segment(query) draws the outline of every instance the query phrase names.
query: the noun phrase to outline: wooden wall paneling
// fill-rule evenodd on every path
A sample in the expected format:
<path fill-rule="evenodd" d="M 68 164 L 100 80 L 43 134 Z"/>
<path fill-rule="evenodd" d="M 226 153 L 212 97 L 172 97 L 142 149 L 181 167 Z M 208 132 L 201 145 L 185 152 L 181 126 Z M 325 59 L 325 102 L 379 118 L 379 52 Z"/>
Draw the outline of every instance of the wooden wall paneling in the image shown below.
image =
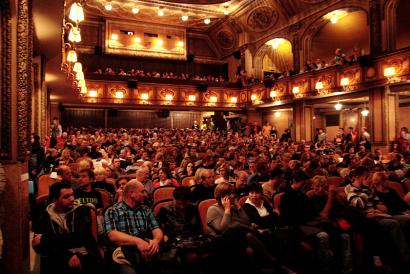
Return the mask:
<path fill-rule="evenodd" d="M 97 127 L 105 127 L 105 114 L 103 109 L 92 109 L 70 108 L 66 108 L 61 111 L 61 123 L 64 128 L 71 126 L 76 127 L 90 126 Z"/>

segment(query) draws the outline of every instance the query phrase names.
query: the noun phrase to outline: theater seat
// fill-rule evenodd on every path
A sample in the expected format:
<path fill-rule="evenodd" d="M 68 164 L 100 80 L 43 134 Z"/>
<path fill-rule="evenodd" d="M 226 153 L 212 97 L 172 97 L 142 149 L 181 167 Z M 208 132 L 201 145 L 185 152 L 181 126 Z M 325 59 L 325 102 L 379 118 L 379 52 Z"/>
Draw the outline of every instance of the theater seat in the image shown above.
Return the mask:
<path fill-rule="evenodd" d="M 173 199 L 173 191 L 174 191 L 176 187 L 172 186 L 165 186 L 161 187 L 155 188 L 152 195 L 154 204 L 164 200 Z"/>
<path fill-rule="evenodd" d="M 154 207 L 153 205 L 152 210 L 155 216 L 159 213 L 160 209 L 163 207 L 171 206 L 173 203 L 173 199 L 166 199 L 168 200 L 164 200 L 157 202 L 159 203 L 154 204 Z"/>
<path fill-rule="evenodd" d="M 389 181 L 388 183 L 388 187 L 389 187 L 395 190 L 399 196 L 403 199 L 405 195 L 404 189 L 403 188 L 401 184 L 396 182 L 393 182 Z"/>
<path fill-rule="evenodd" d="M 184 178 L 183 178 L 181 182 L 182 187 L 183 186 L 190 187 L 193 185 L 195 185 L 195 176 L 189 176 Z"/>
<path fill-rule="evenodd" d="M 200 202 L 198 206 L 198 209 L 201 220 L 203 232 L 205 234 L 207 234 L 207 212 L 209 207 L 217 203 L 216 199 L 208 199 Z"/>
<path fill-rule="evenodd" d="M 45 174 L 38 177 L 38 191 L 37 195 L 40 196 L 44 195 L 44 194 L 48 195 L 50 186 L 54 183 L 55 183 L 55 179 L 51 178 L 50 175 L 51 174 Z"/>

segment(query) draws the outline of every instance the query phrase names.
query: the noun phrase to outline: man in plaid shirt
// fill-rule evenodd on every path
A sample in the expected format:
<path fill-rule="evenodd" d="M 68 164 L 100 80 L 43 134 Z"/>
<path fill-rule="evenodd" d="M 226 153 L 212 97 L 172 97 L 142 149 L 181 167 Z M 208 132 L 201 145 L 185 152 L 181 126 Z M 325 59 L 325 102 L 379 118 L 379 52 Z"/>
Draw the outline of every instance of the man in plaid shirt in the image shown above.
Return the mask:
<path fill-rule="evenodd" d="M 106 210 L 105 215 L 105 228 L 109 241 L 116 246 L 121 246 L 121 254 L 114 252 L 113 257 L 117 269 L 117 273 L 135 273 L 141 266 L 155 259 L 155 255 L 159 252 L 161 242 L 163 241 L 163 233 L 159 227 L 159 225 L 149 207 L 142 205 L 148 194 L 143 185 L 139 182 L 128 182 L 123 191 L 124 198 L 122 202 L 115 204 Z M 125 256 L 126 260 L 120 261 Z"/>

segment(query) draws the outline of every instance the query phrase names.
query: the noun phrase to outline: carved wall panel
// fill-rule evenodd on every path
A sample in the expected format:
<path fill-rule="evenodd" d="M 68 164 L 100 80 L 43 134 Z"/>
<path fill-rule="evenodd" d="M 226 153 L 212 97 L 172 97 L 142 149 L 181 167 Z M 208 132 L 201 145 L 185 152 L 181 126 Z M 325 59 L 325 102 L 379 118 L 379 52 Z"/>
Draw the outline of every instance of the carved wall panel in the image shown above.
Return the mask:
<path fill-rule="evenodd" d="M 32 68 L 33 36 L 32 9 L 32 0 L 18 0 L 17 15 L 17 94 L 17 133 L 18 137 L 17 152 L 17 159 L 22 162 L 26 161 L 27 157 L 27 153 L 30 149 L 31 141 L 31 117 L 32 83 Z"/>
<path fill-rule="evenodd" d="M 220 30 L 216 36 L 217 41 L 221 48 L 225 50 L 233 49 L 235 45 L 235 37 L 233 33 L 231 31 L 227 30 Z"/>
<path fill-rule="evenodd" d="M 253 10 L 250 14 L 247 19 L 247 27 L 252 31 L 260 32 L 266 30 L 272 26 L 276 23 L 278 19 L 278 15 L 277 12 L 270 7 L 268 6 L 262 6 L 264 7 L 259 7 Z"/>

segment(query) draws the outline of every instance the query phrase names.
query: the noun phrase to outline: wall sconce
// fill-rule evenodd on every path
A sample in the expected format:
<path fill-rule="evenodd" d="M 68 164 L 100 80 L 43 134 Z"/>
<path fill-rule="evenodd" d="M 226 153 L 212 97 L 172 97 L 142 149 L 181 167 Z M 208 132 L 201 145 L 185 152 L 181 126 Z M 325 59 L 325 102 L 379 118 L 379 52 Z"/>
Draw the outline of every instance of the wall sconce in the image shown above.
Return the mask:
<path fill-rule="evenodd" d="M 350 83 L 350 82 L 349 78 L 345 77 L 343 78 L 341 78 L 340 85 L 344 88 L 346 88 Z"/>
<path fill-rule="evenodd" d="M 81 37 L 80 28 L 76 27 L 74 27 L 74 26 L 70 28 L 70 30 L 68 38 L 69 41 L 77 43 L 81 42 Z"/>
<path fill-rule="evenodd" d="M 165 96 L 165 100 L 168 101 L 172 101 L 173 99 L 173 95 L 171 94 L 166 94 Z"/>
<path fill-rule="evenodd" d="M 251 97 L 251 101 L 256 101 L 257 99 L 257 95 L 256 94 L 252 94 Z"/>
<path fill-rule="evenodd" d="M 178 47 L 183 47 L 184 46 L 184 42 L 182 41 L 178 41 L 177 44 Z"/>
<path fill-rule="evenodd" d="M 135 39 L 134 37 L 134 42 L 136 43 L 140 43 L 141 42 L 141 38 L 140 37 L 136 37 Z"/>
<path fill-rule="evenodd" d="M 196 96 L 194 95 L 189 95 L 188 97 L 188 101 L 194 102 L 196 100 Z"/>
<path fill-rule="evenodd" d="M 139 12 L 139 8 L 137 7 L 133 7 L 132 10 L 133 15 L 134 14 L 138 14 Z"/>
<path fill-rule="evenodd" d="M 120 99 L 124 98 L 124 92 L 120 90 L 117 90 L 115 93 L 115 97 L 118 99 Z"/>
<path fill-rule="evenodd" d="M 207 18 L 205 20 L 204 18 L 204 23 L 207 25 L 211 23 L 211 19 Z"/>
<path fill-rule="evenodd" d="M 224 13 L 223 11 L 224 15 L 228 15 L 229 13 L 229 8 L 228 10 L 229 6 L 228 5 L 224 6 Z"/>
<path fill-rule="evenodd" d="M 75 62 L 74 66 L 73 67 L 73 71 L 77 73 L 82 72 L 82 64 L 79 62 Z"/>
<path fill-rule="evenodd" d="M 217 101 L 217 96 L 211 96 L 209 100 L 211 101 L 209 102 L 216 103 Z"/>
<path fill-rule="evenodd" d="M 335 106 L 334 106 L 337 111 L 338 109 L 338 111 L 342 109 L 343 105 L 338 102 Z"/>
<path fill-rule="evenodd" d="M 396 71 L 395 67 L 388 67 L 384 69 L 384 76 L 388 78 L 391 78 L 395 76 L 396 75 Z"/>
<path fill-rule="evenodd" d="M 84 95 L 87 94 L 87 88 L 84 84 L 84 86 L 81 86 L 80 89 L 80 95 Z"/>
<path fill-rule="evenodd" d="M 78 87 L 82 87 L 81 88 L 86 86 L 86 83 L 84 79 L 80 79 L 82 80 L 78 80 L 77 85 Z"/>
<path fill-rule="evenodd" d="M 81 4 L 77 2 L 76 2 L 71 5 L 69 16 L 69 19 L 77 23 L 84 21 L 84 12 Z"/>
<path fill-rule="evenodd" d="M 237 97 L 231 97 L 230 100 L 231 103 L 236 104 L 238 99 Z"/>
<path fill-rule="evenodd" d="M 188 15 L 182 15 L 181 18 L 182 21 L 187 21 L 189 19 Z"/>
<path fill-rule="evenodd" d="M 295 96 L 296 95 L 300 93 L 300 88 L 298 86 L 294 86 L 292 90 L 292 92 Z"/>
<path fill-rule="evenodd" d="M 157 39 L 156 41 L 156 45 L 159 46 L 163 46 L 164 42 L 162 39 Z"/>
<path fill-rule="evenodd" d="M 73 63 L 77 62 L 77 55 L 75 51 L 76 50 L 69 50 L 68 54 L 67 55 L 67 61 Z"/>
<path fill-rule="evenodd" d="M 274 113 L 274 117 L 279 118 L 281 115 L 282 114 L 278 111 L 277 111 Z"/>
<path fill-rule="evenodd" d="M 322 82 L 321 81 L 318 81 L 317 83 L 316 81 L 315 88 L 320 94 L 321 89 L 322 91 L 324 87 Z"/>
<path fill-rule="evenodd" d="M 270 96 L 272 99 L 277 97 L 277 91 L 275 90 L 271 90 L 270 92 Z"/>
<path fill-rule="evenodd" d="M 148 100 L 149 98 L 149 94 L 147 93 L 142 93 L 140 98 L 142 99 L 140 100 Z"/>
<path fill-rule="evenodd" d="M 361 111 L 361 115 L 364 117 L 367 117 L 369 114 L 369 110 L 366 108 Z"/>
<path fill-rule="evenodd" d="M 80 72 L 77 72 L 76 76 L 76 80 L 84 80 L 85 78 L 84 79 L 84 74 L 81 70 Z"/>
<path fill-rule="evenodd" d="M 158 10 L 158 16 L 162 16 L 160 17 L 164 16 L 164 9 L 161 7 L 159 7 Z"/>
<path fill-rule="evenodd" d="M 113 33 L 111 36 L 111 40 L 117 41 L 118 39 L 118 34 Z"/>
<path fill-rule="evenodd" d="M 88 96 L 91 97 L 97 97 L 98 95 L 96 90 L 94 89 L 90 89 L 88 92 Z"/>

